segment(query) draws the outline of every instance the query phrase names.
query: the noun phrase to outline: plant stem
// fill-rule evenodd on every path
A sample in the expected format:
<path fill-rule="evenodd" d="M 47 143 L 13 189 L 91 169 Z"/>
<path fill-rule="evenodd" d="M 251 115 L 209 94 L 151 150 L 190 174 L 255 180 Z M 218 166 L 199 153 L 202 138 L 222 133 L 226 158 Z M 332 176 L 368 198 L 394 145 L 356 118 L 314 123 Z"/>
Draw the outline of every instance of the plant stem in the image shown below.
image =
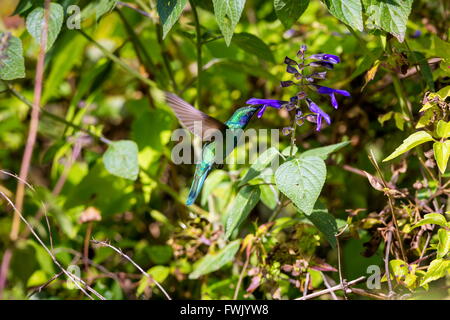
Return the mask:
<path fill-rule="evenodd" d="M 251 253 L 247 255 L 246 256 L 246 260 L 241 271 L 236 288 L 234 293 L 233 300 L 237 300 L 240 288 L 245 274 L 245 272 L 248 266 L 251 254 Z"/>
<path fill-rule="evenodd" d="M 192 0 L 189 0 L 192 10 L 195 24 L 196 32 L 197 62 L 197 95 L 196 104 L 198 108 L 200 107 L 201 95 L 201 75 L 203 66 L 202 65 L 202 40 L 201 29 L 198 12 L 196 7 Z"/>
<path fill-rule="evenodd" d="M 36 140 L 39 123 L 39 117 L 44 75 L 45 61 L 45 54 L 47 46 L 49 13 L 50 4 L 50 0 L 45 0 L 44 7 L 44 17 L 42 25 L 41 40 L 36 68 L 33 106 L 32 106 L 30 126 L 24 153 L 22 160 L 17 188 L 15 200 L 15 205 L 18 211 L 22 211 L 25 192 L 25 185 L 23 181 L 27 180 L 34 148 Z M 17 240 L 20 227 L 20 215 L 15 211 L 10 234 L 10 239 L 13 241 Z"/>
<path fill-rule="evenodd" d="M 392 198 L 389 192 L 389 191 L 386 191 L 385 193 L 388 199 L 388 203 L 390 208 L 391 213 L 396 235 L 398 240 L 401 253 L 403 261 L 407 262 L 405 251 L 403 246 L 403 242 L 399 231 L 399 228 L 395 214 L 394 206 Z M 389 188 L 382 172 L 376 161 L 372 151 L 369 155 L 369 159 L 372 163 L 381 179 L 382 182 L 385 189 L 389 190 Z"/>

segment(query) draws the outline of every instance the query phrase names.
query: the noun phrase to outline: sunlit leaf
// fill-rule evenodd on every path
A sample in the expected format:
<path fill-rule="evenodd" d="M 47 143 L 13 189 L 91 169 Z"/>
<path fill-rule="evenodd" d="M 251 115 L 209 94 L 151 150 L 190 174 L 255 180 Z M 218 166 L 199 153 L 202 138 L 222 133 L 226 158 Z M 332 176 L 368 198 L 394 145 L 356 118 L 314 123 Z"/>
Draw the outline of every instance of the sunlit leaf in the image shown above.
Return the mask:
<path fill-rule="evenodd" d="M 103 156 L 103 160 L 105 167 L 111 174 L 124 178 L 131 180 L 136 180 L 139 172 L 138 155 L 138 148 L 135 142 L 127 140 L 122 140 L 120 141 L 112 142 L 108 145 L 108 149 Z"/>
<path fill-rule="evenodd" d="M 436 133 L 439 138 L 450 138 L 450 121 L 448 122 L 441 120 L 439 120 L 437 124 Z"/>
<path fill-rule="evenodd" d="M 13 36 L 9 33 L 4 33 L 0 32 L 0 79 L 5 80 L 12 80 L 25 77 L 25 69 L 23 53 L 22 44 L 21 40 L 18 38 Z"/>
<path fill-rule="evenodd" d="M 243 10 L 245 5 L 245 0 L 213 0 L 214 11 L 217 22 L 222 33 L 224 37 L 226 43 L 229 47 L 235 28 L 240 19 Z"/>
<path fill-rule="evenodd" d="M 331 14 L 335 16 L 338 19 L 347 24 L 351 27 L 360 31 L 363 31 L 363 27 L 362 8 L 361 0 L 344 0 L 346 1 L 338 0 L 324 0 L 326 5 Z"/>
<path fill-rule="evenodd" d="M 395 158 L 413 148 L 419 145 L 429 141 L 433 141 L 434 140 L 432 136 L 428 133 L 424 131 L 420 131 L 412 134 L 407 138 L 403 141 L 403 142 L 393 153 L 383 160 L 383 162 L 391 160 Z"/>
<path fill-rule="evenodd" d="M 450 156 L 450 140 L 448 140 L 444 142 L 436 142 L 433 144 L 434 156 L 439 169 L 442 174 L 444 174 L 446 170 L 448 161 Z"/>
<path fill-rule="evenodd" d="M 442 226 L 445 226 L 447 222 L 445 218 L 442 214 L 436 213 L 425 214 L 424 218 L 414 225 L 413 228 L 428 224 L 434 224 Z"/>
<path fill-rule="evenodd" d="M 64 11 L 62 6 L 56 3 L 50 3 L 50 11 L 48 23 L 48 30 L 46 50 L 50 49 L 60 33 L 64 18 Z M 27 17 L 26 22 L 26 26 L 28 31 L 39 44 L 41 43 L 42 28 L 44 19 L 44 8 L 40 7 L 33 10 Z"/>
<path fill-rule="evenodd" d="M 438 237 L 439 241 L 437 247 L 437 258 L 443 258 L 449 252 L 450 248 L 450 231 L 446 229 L 442 228 L 438 230 Z"/>
<path fill-rule="evenodd" d="M 413 0 L 391 0 L 387 1 L 371 0 L 362 0 L 368 18 L 368 22 L 372 24 L 376 28 L 380 28 L 396 37 L 402 43 L 404 39 L 406 30 L 406 25 L 412 6 Z"/>
<path fill-rule="evenodd" d="M 434 259 L 430 264 L 425 275 L 424 276 L 420 284 L 422 286 L 423 286 L 432 281 L 434 281 L 438 279 L 443 277 L 450 272 L 450 260 L 438 259 Z"/>

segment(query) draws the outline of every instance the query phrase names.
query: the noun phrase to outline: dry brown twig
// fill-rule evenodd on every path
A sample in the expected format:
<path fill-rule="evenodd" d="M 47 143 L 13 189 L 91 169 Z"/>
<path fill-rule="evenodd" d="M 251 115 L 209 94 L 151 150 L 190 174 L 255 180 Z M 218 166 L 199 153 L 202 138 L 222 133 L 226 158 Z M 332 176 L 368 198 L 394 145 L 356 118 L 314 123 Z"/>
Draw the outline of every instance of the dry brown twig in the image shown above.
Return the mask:
<path fill-rule="evenodd" d="M 0 195 L 5 199 L 14 210 L 14 211 L 30 230 L 33 235 L 39 243 L 45 250 L 49 254 L 53 261 L 58 267 L 75 285 L 79 289 L 88 297 L 92 300 L 94 299 L 80 284 L 81 283 L 85 285 L 86 289 L 94 294 L 102 300 L 106 300 L 104 297 L 84 283 L 81 279 L 72 274 L 65 269 L 61 265 L 54 255 L 37 234 L 29 223 L 23 216 L 20 211 L 19 212 L 14 204 L 4 193 L 0 191 Z"/>
<path fill-rule="evenodd" d="M 341 284 L 334 286 L 328 289 L 325 289 L 308 295 L 295 299 L 296 300 L 306 300 L 310 299 L 339 290 L 346 290 L 346 288 L 361 282 L 367 278 L 364 276 L 362 276 L 345 284 L 341 283 Z"/>
<path fill-rule="evenodd" d="M 117 252 L 120 256 L 124 258 L 134 265 L 142 274 L 155 283 L 156 286 L 158 287 L 168 300 L 172 300 L 170 296 L 162 286 L 151 276 L 146 272 L 136 263 L 131 259 L 128 255 L 124 254 L 122 250 L 115 247 L 109 243 L 104 241 L 100 241 L 93 239 L 92 238 L 91 242 L 101 247 L 101 246 L 108 247 Z"/>

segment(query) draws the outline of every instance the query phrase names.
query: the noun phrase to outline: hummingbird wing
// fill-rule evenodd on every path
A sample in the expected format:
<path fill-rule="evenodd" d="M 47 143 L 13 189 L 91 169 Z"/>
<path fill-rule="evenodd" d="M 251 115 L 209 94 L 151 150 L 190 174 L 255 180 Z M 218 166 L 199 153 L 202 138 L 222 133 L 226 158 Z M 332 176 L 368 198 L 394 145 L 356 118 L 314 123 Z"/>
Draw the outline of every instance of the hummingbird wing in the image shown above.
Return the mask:
<path fill-rule="evenodd" d="M 172 93 L 166 92 L 166 101 L 175 113 L 180 122 L 190 131 L 204 140 L 209 140 L 219 131 L 223 132 L 227 127 L 224 123 L 208 115 L 197 109 L 176 95 Z"/>

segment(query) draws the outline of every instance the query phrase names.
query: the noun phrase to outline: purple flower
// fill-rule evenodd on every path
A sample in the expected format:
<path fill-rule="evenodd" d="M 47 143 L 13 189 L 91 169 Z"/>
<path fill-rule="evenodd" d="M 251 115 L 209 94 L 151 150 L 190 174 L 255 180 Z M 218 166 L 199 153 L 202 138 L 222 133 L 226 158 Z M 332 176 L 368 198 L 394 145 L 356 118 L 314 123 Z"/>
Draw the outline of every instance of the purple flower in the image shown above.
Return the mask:
<path fill-rule="evenodd" d="M 415 30 L 415 32 L 409 37 L 413 38 L 417 38 L 421 36 L 422 34 L 423 33 L 419 30 Z"/>
<path fill-rule="evenodd" d="M 318 105 L 314 103 L 311 99 L 307 98 L 306 100 L 308 105 L 309 110 L 317 116 L 317 125 L 316 130 L 319 131 L 320 131 L 322 122 L 322 119 L 325 119 L 329 126 L 331 124 L 331 120 L 328 114 L 323 111 Z"/>
<path fill-rule="evenodd" d="M 334 64 L 340 63 L 340 59 L 338 56 L 330 54 L 320 53 L 322 54 L 315 54 L 310 56 L 309 59 L 311 59 L 323 61 L 328 62 Z"/>
<path fill-rule="evenodd" d="M 338 107 L 338 103 L 335 96 L 335 93 L 338 94 L 349 97 L 350 95 L 350 93 L 348 91 L 344 90 L 335 89 L 323 86 L 315 85 L 314 85 L 317 90 L 319 94 L 327 94 L 330 96 L 332 105 L 336 110 Z"/>
<path fill-rule="evenodd" d="M 309 62 L 309 66 L 314 67 L 324 67 L 331 70 L 334 68 L 334 64 L 330 62 L 324 61 L 314 61 L 310 63 Z"/>
<path fill-rule="evenodd" d="M 282 105 L 283 105 L 289 102 L 286 101 L 270 99 L 266 99 L 250 98 L 246 103 L 250 105 L 262 105 L 261 109 L 258 112 L 256 117 L 261 118 L 267 108 L 268 107 L 272 107 L 278 109 L 280 109 Z"/>

